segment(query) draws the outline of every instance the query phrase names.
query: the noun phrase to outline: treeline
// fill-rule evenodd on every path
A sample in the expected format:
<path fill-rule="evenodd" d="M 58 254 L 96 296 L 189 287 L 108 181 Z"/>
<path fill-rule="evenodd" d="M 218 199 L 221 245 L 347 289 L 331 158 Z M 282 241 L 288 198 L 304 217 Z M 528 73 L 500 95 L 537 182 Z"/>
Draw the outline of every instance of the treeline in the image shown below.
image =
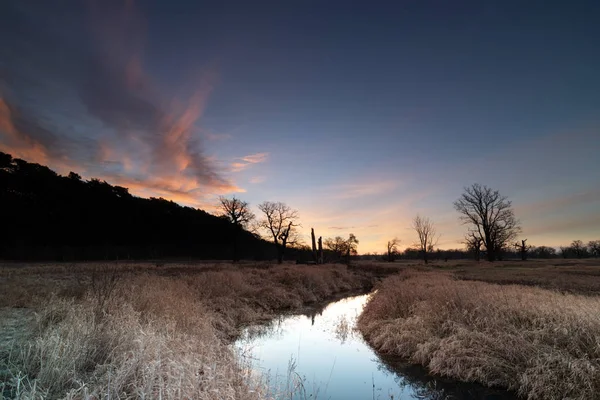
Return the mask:
<path fill-rule="evenodd" d="M 586 244 L 580 240 L 575 240 L 568 246 L 560 246 L 558 249 L 550 246 L 531 246 L 527 247 L 527 251 L 526 258 L 537 259 L 566 258 L 564 259 L 600 257 L 600 240 L 590 241 Z M 437 249 L 430 252 L 430 258 L 434 260 L 451 260 L 477 258 L 472 249 Z M 415 260 L 422 259 L 423 255 L 421 250 L 417 248 L 406 248 L 405 250 L 396 252 L 391 255 L 391 261 L 400 260 Z M 500 258 L 505 260 L 516 259 L 522 259 L 522 251 L 515 246 L 515 250 L 505 249 L 501 251 Z M 386 261 L 390 261 L 390 254 L 367 253 L 356 257 L 356 259 Z"/>
<path fill-rule="evenodd" d="M 564 258 L 581 258 L 596 257 L 600 257 L 600 240 L 590 241 L 586 244 L 580 240 L 574 240 L 570 246 L 560 247 L 559 250 L 558 255 Z"/>
<path fill-rule="evenodd" d="M 54 260 L 147 259 L 176 258 L 231 259 L 234 251 L 230 237 L 235 233 L 237 238 L 235 250 L 241 258 L 261 260 L 276 258 L 277 252 L 274 245 L 245 230 L 239 232 L 230 222 L 201 210 L 182 206 L 161 198 L 142 198 L 131 195 L 127 188 L 112 185 L 97 179 L 84 180 L 76 173 L 72 172 L 67 176 L 61 176 L 47 167 L 15 158 L 8 154 L 0 152 L 0 249 L 0 258 L 15 260 Z"/>
<path fill-rule="evenodd" d="M 201 210 L 183 206 L 161 198 L 141 198 L 130 194 L 127 188 L 113 185 L 98 179 L 85 180 L 74 171 L 63 177 L 47 167 L 15 158 L 8 154 L 0 153 L 0 259 L 19 260 L 95 260 L 134 259 L 277 260 L 281 263 L 284 258 L 301 262 L 347 262 L 357 258 L 390 261 L 401 259 L 447 260 L 469 258 L 495 260 L 519 258 L 583 258 L 600 256 L 600 239 L 587 243 L 577 240 L 558 250 L 552 247 L 527 245 L 526 240 L 516 241 L 520 228 L 513 214 L 510 201 L 488 187 L 476 184 L 467 188 L 455 207 L 469 227 L 465 239 L 466 249 L 440 250 L 435 248 L 439 237 L 432 222 L 427 217 L 416 216 L 412 225 L 419 239 L 419 247 L 398 251 L 399 239 L 389 240 L 384 254 L 357 255 L 358 239 L 351 233 L 348 238 L 324 238 L 319 258 L 316 249 L 304 245 L 300 234 L 298 212 L 284 203 L 266 201 L 258 205 L 259 218 L 251 212 L 248 203 L 235 198 L 220 198 L 221 217 L 215 216 Z M 502 217 L 502 224 L 485 225 L 493 211 Z"/>

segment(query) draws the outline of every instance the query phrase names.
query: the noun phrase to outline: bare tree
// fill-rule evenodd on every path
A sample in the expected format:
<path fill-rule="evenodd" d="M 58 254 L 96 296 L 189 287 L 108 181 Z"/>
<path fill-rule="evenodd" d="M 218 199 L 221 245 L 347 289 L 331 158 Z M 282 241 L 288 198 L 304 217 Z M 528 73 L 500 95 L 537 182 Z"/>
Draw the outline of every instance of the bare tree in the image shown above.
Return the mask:
<path fill-rule="evenodd" d="M 532 246 L 526 244 L 527 239 L 525 239 L 521 241 L 520 245 L 518 242 L 514 245 L 521 255 L 521 260 L 523 261 L 527 260 L 528 251 L 532 249 Z"/>
<path fill-rule="evenodd" d="M 470 230 L 465 237 L 465 243 L 468 251 L 472 252 L 474 256 L 476 261 L 480 261 L 481 253 L 481 248 L 483 245 L 483 241 L 476 232 Z"/>
<path fill-rule="evenodd" d="M 346 244 L 346 240 L 340 236 L 336 236 L 335 238 L 326 238 L 323 242 L 324 245 L 329 251 L 333 253 L 338 260 L 342 258 L 343 254 L 345 254 Z"/>
<path fill-rule="evenodd" d="M 595 257 L 600 257 L 600 240 L 596 240 L 594 241 L 589 241 L 587 246 L 590 254 Z"/>
<path fill-rule="evenodd" d="M 346 260 L 349 265 L 351 261 L 351 256 L 356 255 L 358 254 L 357 249 L 357 247 L 359 243 L 359 241 L 353 233 L 350 233 L 348 238 L 346 242 Z"/>
<path fill-rule="evenodd" d="M 219 196 L 221 215 L 227 218 L 230 222 L 239 227 L 246 228 L 255 217 L 249 207 L 249 203 L 239 199 L 234 196 L 231 198 L 227 198 L 223 196 Z"/>
<path fill-rule="evenodd" d="M 436 230 L 434 225 L 432 221 L 428 218 L 417 215 L 413 220 L 412 228 L 416 231 L 419 241 L 414 245 L 418 246 L 423 255 L 423 259 L 426 264 L 428 263 L 428 253 L 432 252 L 434 247 L 439 239 L 439 236 L 436 236 Z"/>
<path fill-rule="evenodd" d="M 355 235 L 351 233 L 348 239 L 345 239 L 340 236 L 336 236 L 335 238 L 326 238 L 323 242 L 326 248 L 335 254 L 337 260 L 344 259 L 348 263 L 350 263 L 350 257 L 357 254 L 357 246 L 359 242 Z"/>
<path fill-rule="evenodd" d="M 543 246 L 532 247 L 530 251 L 533 257 L 540 258 L 551 258 L 556 256 L 556 249 L 552 247 L 545 246 L 541 245 Z"/>
<path fill-rule="evenodd" d="M 386 253 L 386 258 L 388 262 L 393 262 L 398 252 L 398 246 L 400 242 L 401 241 L 397 238 L 393 238 L 393 239 L 387 242 Z"/>
<path fill-rule="evenodd" d="M 587 255 L 587 249 L 583 242 L 580 240 L 575 240 L 571 243 L 570 247 L 573 253 L 577 258 L 581 258 Z"/>
<path fill-rule="evenodd" d="M 560 246 L 560 255 L 564 258 L 570 258 L 573 252 L 572 253 L 572 248 L 567 246 Z"/>
<path fill-rule="evenodd" d="M 298 220 L 298 212 L 290 208 L 287 204 L 280 202 L 272 202 L 266 201 L 258 205 L 259 210 L 264 214 L 264 218 L 259 221 L 258 226 L 272 238 L 277 250 L 277 260 L 280 265 L 283 261 L 284 253 L 288 245 L 293 245 L 299 242 L 298 234 L 296 229 L 299 225 Z"/>
<path fill-rule="evenodd" d="M 470 187 L 465 188 L 465 192 L 458 200 L 454 202 L 454 208 L 461 214 L 460 218 L 464 224 L 469 224 L 473 226 L 472 232 L 482 240 L 487 253 L 487 259 L 494 262 L 501 254 L 502 249 L 506 248 L 508 243 L 512 242 L 520 231 L 519 221 L 515 217 L 511 202 L 505 196 L 501 196 L 498 191 L 479 184 L 474 184 Z"/>
<path fill-rule="evenodd" d="M 237 198 L 235 196 L 231 198 L 227 198 L 223 196 L 219 196 L 219 207 L 221 212 L 221 216 L 226 219 L 234 225 L 233 233 L 231 237 L 233 250 L 233 261 L 235 262 L 239 261 L 239 238 L 242 230 L 248 228 L 249 224 L 255 219 L 255 216 L 250 209 L 248 203 Z"/>

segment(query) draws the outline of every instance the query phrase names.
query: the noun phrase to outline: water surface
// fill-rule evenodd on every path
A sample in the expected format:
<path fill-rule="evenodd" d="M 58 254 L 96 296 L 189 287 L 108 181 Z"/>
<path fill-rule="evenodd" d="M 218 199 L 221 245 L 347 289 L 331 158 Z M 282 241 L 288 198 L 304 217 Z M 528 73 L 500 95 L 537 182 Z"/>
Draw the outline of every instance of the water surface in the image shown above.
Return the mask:
<path fill-rule="evenodd" d="M 251 364 L 251 368 L 265 378 L 272 393 L 295 399 L 321 399 L 342 400 L 365 399 L 448 399 L 515 399 L 513 395 L 504 391 L 493 390 L 477 385 L 458 383 L 429 376 L 420 368 L 403 363 L 401 359 L 390 357 L 379 357 L 353 328 L 357 317 L 361 313 L 369 295 L 362 295 L 347 298 L 328 304 L 325 308 L 312 310 L 303 315 L 282 316 L 268 325 L 248 328 L 236 345 L 242 359 Z"/>

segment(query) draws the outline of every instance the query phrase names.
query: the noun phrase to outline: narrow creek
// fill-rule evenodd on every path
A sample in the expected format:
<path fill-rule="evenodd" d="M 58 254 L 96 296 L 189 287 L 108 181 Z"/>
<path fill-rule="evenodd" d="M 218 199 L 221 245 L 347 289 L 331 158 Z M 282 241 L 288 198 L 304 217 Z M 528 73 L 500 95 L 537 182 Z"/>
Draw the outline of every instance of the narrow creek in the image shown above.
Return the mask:
<path fill-rule="evenodd" d="M 242 361 L 267 383 L 271 396 L 289 399 L 329 399 L 333 400 L 374 399 L 421 399 L 425 400 L 488 399 L 500 400 L 517 399 L 512 393 L 487 388 L 479 385 L 460 383 L 429 376 L 420 368 L 406 364 L 402 360 L 378 355 L 353 328 L 370 294 L 349 297 L 330 303 L 324 308 L 314 308 L 301 315 L 284 315 L 267 325 L 247 328 L 235 346 Z"/>

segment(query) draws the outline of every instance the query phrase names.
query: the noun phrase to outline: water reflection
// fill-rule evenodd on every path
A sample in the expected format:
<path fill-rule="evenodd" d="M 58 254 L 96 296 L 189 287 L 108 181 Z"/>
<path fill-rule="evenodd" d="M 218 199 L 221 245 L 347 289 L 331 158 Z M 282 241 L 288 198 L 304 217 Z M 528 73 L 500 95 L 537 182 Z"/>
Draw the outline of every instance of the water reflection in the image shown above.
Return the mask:
<path fill-rule="evenodd" d="M 408 365 L 399 359 L 391 357 L 379 357 L 363 340 L 361 336 L 354 328 L 356 320 L 368 298 L 368 295 L 350 297 L 330 304 L 324 308 L 308 310 L 303 315 L 281 316 L 267 325 L 253 327 L 246 330 L 236 346 L 241 357 L 266 379 L 272 395 L 295 399 L 405 399 L 425 399 L 429 400 L 454 399 L 515 399 L 509 392 L 491 390 L 477 385 L 461 384 L 428 376 L 420 368 Z"/>

